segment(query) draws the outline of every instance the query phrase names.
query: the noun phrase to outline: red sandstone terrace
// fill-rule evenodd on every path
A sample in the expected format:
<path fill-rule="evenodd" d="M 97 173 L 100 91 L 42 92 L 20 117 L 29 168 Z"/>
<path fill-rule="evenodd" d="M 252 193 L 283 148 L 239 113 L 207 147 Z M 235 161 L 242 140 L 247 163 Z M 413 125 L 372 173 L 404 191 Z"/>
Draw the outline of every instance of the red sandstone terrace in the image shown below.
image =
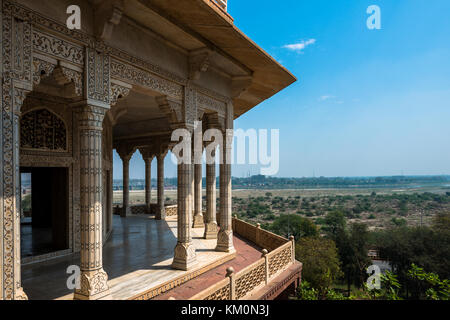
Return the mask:
<path fill-rule="evenodd" d="M 0 0 L 2 19 L 0 30 L 3 52 L 0 63 L 3 74 L 0 124 L 1 140 L 0 236 L 0 300 L 31 299 L 69 299 L 86 300 L 109 299 L 266 299 L 285 298 L 300 282 L 302 265 L 294 259 L 294 239 L 285 239 L 232 217 L 231 165 L 226 131 L 234 128 L 234 120 L 296 81 L 295 77 L 238 29 L 227 10 L 227 0 L 47 0 Z M 201 121 L 205 129 L 217 129 L 224 141 L 219 152 L 225 161 L 216 171 L 217 158 L 212 164 L 178 164 L 177 169 L 177 204 L 166 204 L 164 161 L 177 142 L 170 139 L 175 129 L 185 129 L 191 134 L 195 121 Z M 129 175 L 130 159 L 138 151 L 145 163 L 145 204 L 136 208 L 130 204 Z M 113 153 L 115 149 L 123 163 L 122 207 L 116 213 L 113 207 Z M 68 28 L 68 6 L 79 8 L 81 28 Z M 157 194 L 152 198 L 151 169 L 153 159 L 157 164 Z M 79 271 L 80 283 L 68 281 L 67 270 Z M 202 166 L 206 167 L 206 202 L 202 197 Z M 217 192 L 220 203 L 216 209 Z"/>

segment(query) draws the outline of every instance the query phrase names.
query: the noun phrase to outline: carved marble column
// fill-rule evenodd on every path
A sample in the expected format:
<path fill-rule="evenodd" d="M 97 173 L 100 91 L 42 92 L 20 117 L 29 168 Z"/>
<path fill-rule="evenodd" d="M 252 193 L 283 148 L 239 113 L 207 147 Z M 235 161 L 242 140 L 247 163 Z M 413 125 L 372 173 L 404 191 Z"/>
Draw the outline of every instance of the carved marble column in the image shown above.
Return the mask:
<path fill-rule="evenodd" d="M 2 73 L 0 108 L 0 182 L 0 300 L 23 300 L 28 299 L 22 288 L 21 281 L 20 220 L 20 168 L 19 157 L 20 153 L 19 126 L 20 109 L 27 93 L 32 90 L 32 58 L 31 54 L 32 48 L 32 28 L 30 22 L 14 18 L 11 11 L 11 6 L 0 1 L 1 11 L 0 36 L 2 40 L 2 55 L 0 59 L 0 69 Z"/>
<path fill-rule="evenodd" d="M 157 181 L 157 196 L 158 206 L 156 215 L 156 219 L 159 220 L 165 220 L 166 218 L 165 205 L 164 182 L 164 161 L 168 151 L 164 151 L 166 152 L 160 153 L 157 157 L 157 174 L 158 172 Z"/>
<path fill-rule="evenodd" d="M 174 258 L 172 266 L 174 269 L 185 270 L 189 270 L 197 263 L 196 256 L 196 250 L 192 243 L 191 233 L 192 217 L 192 207 L 190 197 L 192 185 L 192 164 L 184 164 L 178 164 L 178 205 L 177 244 L 175 248 Z"/>
<path fill-rule="evenodd" d="M 125 218 L 131 215 L 131 211 L 129 201 L 129 164 L 132 157 L 136 149 L 128 144 L 123 142 L 117 146 L 116 150 L 120 157 L 122 161 L 123 167 L 123 201 L 122 206 L 121 217 Z"/>
<path fill-rule="evenodd" d="M 185 270 L 191 269 L 197 262 L 196 250 L 192 243 L 191 232 L 193 216 L 193 194 L 194 180 L 193 174 L 194 158 L 186 155 L 191 155 L 194 150 L 192 143 L 194 123 L 197 116 L 196 93 L 195 89 L 188 83 L 184 90 L 183 106 L 181 114 L 181 121 L 178 128 L 187 130 L 180 138 L 182 138 L 181 143 L 183 147 L 180 153 L 177 152 L 177 146 L 172 150 L 178 158 L 178 184 L 177 188 L 178 194 L 178 216 L 177 222 L 178 242 L 175 248 L 174 257 L 172 267 L 176 269 Z M 174 142 L 172 135 L 172 142 Z"/>
<path fill-rule="evenodd" d="M 131 211 L 129 203 L 129 165 L 131 158 L 131 156 L 125 156 L 127 157 L 122 157 L 123 167 L 123 205 L 121 215 L 121 217 L 126 217 L 131 215 Z"/>
<path fill-rule="evenodd" d="M 153 156 L 152 158 L 146 158 L 144 159 L 145 163 L 145 200 L 148 214 L 149 213 L 151 213 L 151 193 L 152 189 L 151 184 L 151 165 L 153 160 Z"/>
<path fill-rule="evenodd" d="M 152 187 L 151 174 L 151 170 L 152 162 L 155 156 L 155 152 L 151 146 L 149 146 L 145 147 L 139 148 L 139 151 L 141 154 L 145 163 L 145 200 L 147 212 L 148 214 L 152 213 L 151 210 L 151 195 Z"/>
<path fill-rule="evenodd" d="M 85 300 L 107 299 L 111 298 L 107 282 L 108 278 L 107 273 L 103 270 L 102 255 L 102 216 L 103 212 L 102 201 L 103 188 L 102 169 L 102 124 L 105 112 L 104 108 L 87 105 L 77 107 L 78 120 L 80 139 L 80 220 L 81 248 L 80 255 L 81 261 L 80 265 L 81 271 L 81 288 L 75 290 L 74 299 Z"/>
<path fill-rule="evenodd" d="M 212 164 L 206 164 L 206 196 L 207 206 L 204 237 L 206 239 L 216 239 L 218 231 L 216 217 L 216 164 L 214 163 Z"/>
<path fill-rule="evenodd" d="M 204 228 L 204 221 L 202 203 L 202 164 L 194 164 L 194 215 L 193 228 Z"/>
<path fill-rule="evenodd" d="M 0 176 L 3 177 L 0 187 L 1 200 L 0 207 L 0 238 L 0 257 L 2 265 L 0 269 L 4 273 L 0 275 L 0 300 L 26 300 L 28 299 L 21 285 L 21 261 L 20 238 L 20 216 L 21 208 L 19 158 L 19 113 L 17 108 L 16 112 L 10 113 L 4 110 L 2 122 L 4 127 L 2 133 L 4 141 L 0 143 L 2 166 L 2 172 L 0 172 Z"/>
<path fill-rule="evenodd" d="M 225 130 L 222 148 L 221 152 L 222 162 L 220 166 L 220 230 L 218 234 L 218 240 L 216 249 L 217 251 L 230 252 L 234 251 L 232 224 L 232 197 L 231 152 L 233 137 L 233 107 L 230 102 L 227 107 L 227 113 L 225 127 L 229 130 Z"/>

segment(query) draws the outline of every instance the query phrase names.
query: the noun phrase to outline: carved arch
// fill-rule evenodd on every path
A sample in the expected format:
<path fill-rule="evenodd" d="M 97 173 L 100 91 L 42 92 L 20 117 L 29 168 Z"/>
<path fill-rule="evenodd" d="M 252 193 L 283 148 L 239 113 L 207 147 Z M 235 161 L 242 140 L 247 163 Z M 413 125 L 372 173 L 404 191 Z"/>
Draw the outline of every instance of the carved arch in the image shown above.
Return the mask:
<path fill-rule="evenodd" d="M 63 94 L 67 96 L 67 95 L 76 96 L 82 96 L 83 92 L 83 77 L 82 72 L 76 71 L 63 66 L 59 65 L 59 62 L 51 62 L 42 60 L 38 58 L 33 58 L 33 88 L 36 88 L 41 82 L 44 78 L 48 78 L 52 77 L 56 84 L 67 88 Z"/>
<path fill-rule="evenodd" d="M 46 108 L 37 108 L 26 112 L 20 117 L 20 147 L 24 149 L 29 149 L 49 151 L 68 152 L 68 132 L 66 123 L 59 115 Z"/>

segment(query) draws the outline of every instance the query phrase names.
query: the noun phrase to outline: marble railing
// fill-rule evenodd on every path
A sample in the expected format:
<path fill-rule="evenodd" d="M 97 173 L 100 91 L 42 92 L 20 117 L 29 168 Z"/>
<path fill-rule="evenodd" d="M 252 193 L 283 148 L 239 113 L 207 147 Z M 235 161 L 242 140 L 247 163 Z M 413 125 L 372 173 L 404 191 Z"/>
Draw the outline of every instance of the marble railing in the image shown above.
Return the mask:
<path fill-rule="evenodd" d="M 178 213 L 178 206 L 176 205 L 172 205 L 168 206 L 165 206 L 165 210 L 166 214 L 167 217 L 172 216 L 176 216 Z"/>
<path fill-rule="evenodd" d="M 147 214 L 148 212 L 147 207 L 144 203 L 139 205 L 130 205 L 130 209 L 132 214 Z M 167 217 L 172 216 L 176 216 L 177 214 L 177 205 L 166 205 L 165 207 L 166 215 Z M 156 214 L 156 213 L 158 209 L 159 208 L 157 204 L 151 204 L 150 209 L 150 214 Z M 115 206 L 114 209 L 114 213 L 116 214 L 120 214 L 122 207 L 120 206 Z"/>
<path fill-rule="evenodd" d="M 227 11 L 227 0 L 209 0 L 215 3 L 221 8 L 225 11 Z"/>
<path fill-rule="evenodd" d="M 269 284 L 271 280 L 279 275 L 288 268 L 295 263 L 295 243 L 293 237 L 289 240 L 262 229 L 258 226 L 254 226 L 236 218 L 233 218 L 233 229 L 235 233 L 253 242 L 262 248 L 262 258 L 236 273 L 234 272 L 233 268 L 228 268 L 226 278 L 192 297 L 190 300 L 233 300 L 246 299 L 259 289 Z"/>

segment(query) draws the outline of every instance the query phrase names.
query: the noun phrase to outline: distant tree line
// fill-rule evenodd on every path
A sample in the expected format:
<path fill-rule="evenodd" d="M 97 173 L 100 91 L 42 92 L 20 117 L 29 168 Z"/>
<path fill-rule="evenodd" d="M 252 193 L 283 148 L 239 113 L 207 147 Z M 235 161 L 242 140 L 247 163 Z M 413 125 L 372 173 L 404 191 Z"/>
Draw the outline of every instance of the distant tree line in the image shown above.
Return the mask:
<path fill-rule="evenodd" d="M 243 189 L 251 189 L 255 188 L 264 189 L 279 189 L 312 188 L 342 188 L 381 187 L 404 187 L 422 185 L 441 185 L 450 182 L 450 176 L 400 176 L 378 177 L 328 177 L 306 178 L 285 178 L 269 177 L 261 175 L 250 176 L 252 177 L 240 178 L 233 177 L 232 182 L 234 188 Z"/>
<path fill-rule="evenodd" d="M 261 175 L 257 175 L 244 178 L 232 177 L 232 185 L 234 189 L 286 189 L 309 188 L 357 188 L 368 187 L 375 188 L 398 187 L 425 186 L 435 186 L 445 184 L 450 182 L 450 176 L 443 175 L 441 176 L 401 176 L 379 177 L 328 177 L 306 178 L 285 178 L 269 177 Z M 145 183 L 145 179 L 130 179 L 130 185 L 136 190 L 144 189 Z M 173 178 L 165 178 L 165 186 L 177 187 L 177 177 Z M 122 179 L 114 179 L 113 185 L 116 190 L 122 190 Z M 157 180 L 152 178 L 152 185 L 156 187 Z M 203 178 L 203 185 L 206 186 L 206 178 Z M 217 186 L 219 186 L 219 179 L 217 179 Z"/>

